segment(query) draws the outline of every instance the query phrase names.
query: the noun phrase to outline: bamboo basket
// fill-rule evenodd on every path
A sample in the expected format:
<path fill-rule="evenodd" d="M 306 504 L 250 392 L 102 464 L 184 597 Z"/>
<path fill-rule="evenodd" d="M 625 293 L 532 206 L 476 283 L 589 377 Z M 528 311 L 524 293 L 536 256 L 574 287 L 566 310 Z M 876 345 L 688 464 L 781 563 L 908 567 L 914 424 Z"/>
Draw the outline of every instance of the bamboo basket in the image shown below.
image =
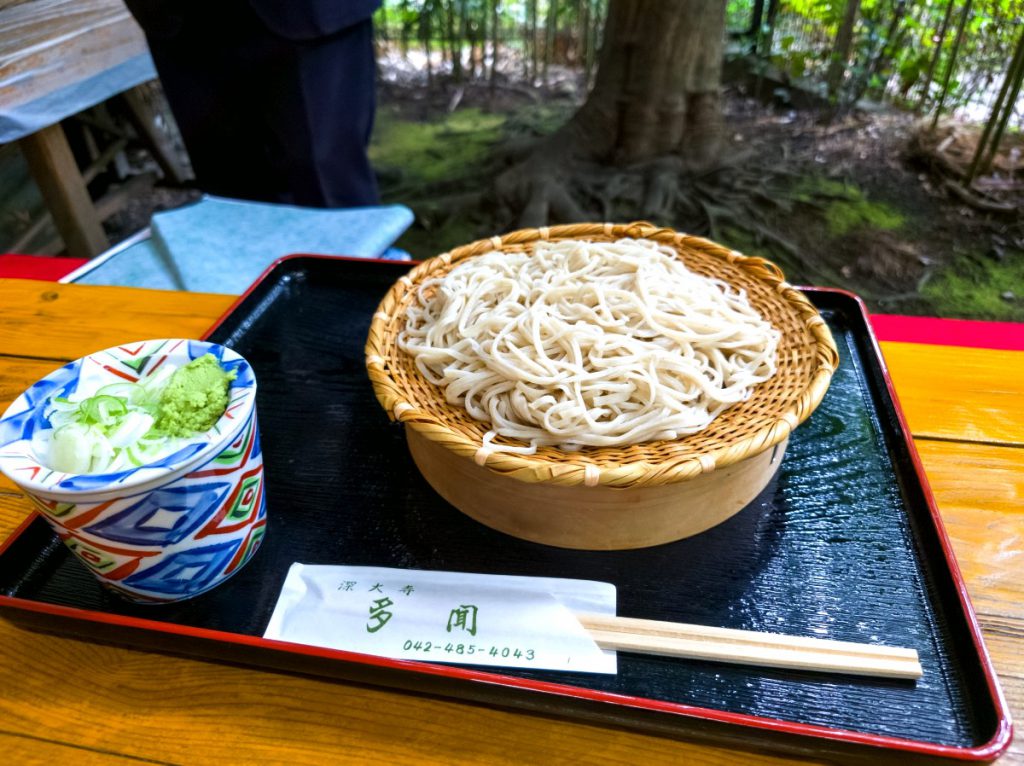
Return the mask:
<path fill-rule="evenodd" d="M 391 419 L 404 423 L 410 453 L 429 484 L 455 507 L 484 524 L 520 538 L 561 547 L 600 550 L 639 548 L 673 541 L 704 531 L 737 513 L 760 493 L 777 472 L 790 432 L 808 417 L 822 400 L 839 360 L 829 328 L 807 298 L 787 283 L 778 267 L 764 259 L 748 257 L 707 240 L 644 223 L 621 225 L 607 223 L 570 225 L 522 230 L 465 245 L 421 263 L 391 286 L 374 315 L 366 344 L 366 366 L 377 398 Z M 412 360 L 397 348 L 396 339 L 405 324 L 405 312 L 422 281 L 443 276 L 457 262 L 495 250 L 506 252 L 530 251 L 537 242 L 565 239 L 612 241 L 625 237 L 650 239 L 673 248 L 689 270 L 743 287 L 752 305 L 781 332 L 776 375 L 756 388 L 750 399 L 725 411 L 703 431 L 683 438 L 618 447 L 587 447 L 576 453 L 545 446 L 530 456 L 481 449 L 488 426 L 472 419 L 463 408 L 446 403 L 442 391 L 421 376 Z M 522 444 L 499 436 L 495 442 Z"/>

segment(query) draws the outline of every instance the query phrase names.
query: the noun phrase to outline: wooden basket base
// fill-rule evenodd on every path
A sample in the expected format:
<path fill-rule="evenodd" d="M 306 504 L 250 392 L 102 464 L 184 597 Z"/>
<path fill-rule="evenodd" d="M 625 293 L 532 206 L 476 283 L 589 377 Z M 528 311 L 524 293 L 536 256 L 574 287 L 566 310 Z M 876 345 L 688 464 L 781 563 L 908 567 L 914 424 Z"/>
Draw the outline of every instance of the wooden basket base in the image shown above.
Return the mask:
<path fill-rule="evenodd" d="M 481 467 L 407 427 L 406 436 L 412 458 L 427 481 L 444 499 L 465 514 L 494 529 L 522 539 L 558 547 L 591 550 L 635 549 L 667 543 L 703 532 L 736 514 L 757 496 L 778 470 L 788 440 L 742 461 L 683 482 L 651 487 L 620 489 L 606 487 L 564 486 L 523 482 Z"/>

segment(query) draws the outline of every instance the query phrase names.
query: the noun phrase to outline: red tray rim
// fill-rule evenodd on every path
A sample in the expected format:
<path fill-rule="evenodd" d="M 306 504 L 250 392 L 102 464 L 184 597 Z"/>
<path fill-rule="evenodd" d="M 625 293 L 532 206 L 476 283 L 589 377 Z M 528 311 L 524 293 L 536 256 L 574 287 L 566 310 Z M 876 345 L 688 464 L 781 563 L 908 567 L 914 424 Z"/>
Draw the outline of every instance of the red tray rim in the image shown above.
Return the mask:
<path fill-rule="evenodd" d="M 969 629 L 974 649 L 978 654 L 997 719 L 994 735 L 982 745 L 963 747 L 817 725 L 581 688 L 567 684 L 547 682 L 421 661 L 399 660 L 267 639 L 266 638 L 39 602 L 14 596 L 0 595 L 0 607 L 166 634 L 178 635 L 325 659 L 491 685 L 503 685 L 517 689 L 686 717 L 692 719 L 739 725 L 760 730 L 968 761 L 991 761 L 1005 751 L 1013 739 L 1013 725 L 965 583 L 903 413 L 864 301 L 852 292 L 836 288 L 799 287 L 810 293 L 831 293 L 845 296 L 855 301 L 868 329 L 868 342 L 879 361 L 888 394 L 893 401 L 898 423 L 924 496 Z M 418 262 L 298 253 L 278 257 L 201 336 L 203 340 L 213 333 L 254 290 L 280 265 L 296 259 L 344 260 L 394 265 L 406 262 L 411 269 Z M 0 546 L 0 555 L 13 544 L 39 514 L 32 512 Z"/>

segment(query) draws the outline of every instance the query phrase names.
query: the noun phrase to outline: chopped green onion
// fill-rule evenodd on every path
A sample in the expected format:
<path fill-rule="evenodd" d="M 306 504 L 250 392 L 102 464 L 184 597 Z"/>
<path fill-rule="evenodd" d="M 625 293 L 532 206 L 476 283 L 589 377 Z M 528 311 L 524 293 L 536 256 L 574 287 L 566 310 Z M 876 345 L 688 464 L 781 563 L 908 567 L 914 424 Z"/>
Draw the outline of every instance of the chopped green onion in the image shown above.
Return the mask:
<path fill-rule="evenodd" d="M 78 422 L 89 424 L 107 425 L 114 419 L 124 415 L 128 412 L 127 400 L 107 395 L 98 395 L 89 398 L 80 403 Z"/>
<path fill-rule="evenodd" d="M 154 374 L 135 382 L 117 382 L 99 388 L 94 395 L 77 402 L 67 397 L 55 397 L 48 403 L 46 414 L 54 431 L 42 438 L 49 440 L 44 450 L 48 455 L 47 463 L 51 468 L 70 473 L 90 473 L 121 470 L 128 467 L 140 466 L 156 458 L 177 440 L 154 428 L 161 392 L 177 368 L 171 364 L 165 364 Z"/>

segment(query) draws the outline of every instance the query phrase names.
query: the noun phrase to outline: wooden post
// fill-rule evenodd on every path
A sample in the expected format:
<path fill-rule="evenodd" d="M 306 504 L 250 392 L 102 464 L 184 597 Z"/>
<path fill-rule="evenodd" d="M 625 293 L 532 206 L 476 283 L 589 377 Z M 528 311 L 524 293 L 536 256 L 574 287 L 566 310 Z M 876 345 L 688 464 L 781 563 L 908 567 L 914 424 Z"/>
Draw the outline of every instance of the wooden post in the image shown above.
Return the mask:
<path fill-rule="evenodd" d="M 60 123 L 42 129 L 19 140 L 19 144 L 54 222 L 64 241 L 68 254 L 75 257 L 90 258 L 108 249 L 108 241 Z"/>

